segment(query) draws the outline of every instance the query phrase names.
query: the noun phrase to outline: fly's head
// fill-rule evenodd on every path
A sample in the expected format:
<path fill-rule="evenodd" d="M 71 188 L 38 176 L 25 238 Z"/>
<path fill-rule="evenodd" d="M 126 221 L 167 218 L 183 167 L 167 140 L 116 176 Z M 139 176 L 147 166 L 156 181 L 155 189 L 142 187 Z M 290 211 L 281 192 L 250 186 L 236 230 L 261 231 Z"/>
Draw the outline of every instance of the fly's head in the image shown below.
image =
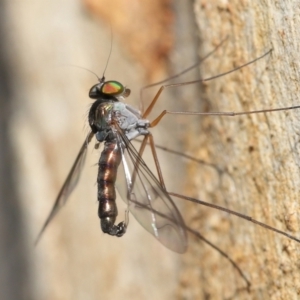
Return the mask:
<path fill-rule="evenodd" d="M 89 92 L 89 98 L 94 99 L 101 100 L 99 99 L 108 100 L 118 101 L 122 100 L 130 95 L 130 89 L 128 89 L 119 82 L 117 81 L 105 81 L 105 77 L 102 77 L 99 81 L 99 83 L 98 83 L 93 86 L 92 87 Z"/>

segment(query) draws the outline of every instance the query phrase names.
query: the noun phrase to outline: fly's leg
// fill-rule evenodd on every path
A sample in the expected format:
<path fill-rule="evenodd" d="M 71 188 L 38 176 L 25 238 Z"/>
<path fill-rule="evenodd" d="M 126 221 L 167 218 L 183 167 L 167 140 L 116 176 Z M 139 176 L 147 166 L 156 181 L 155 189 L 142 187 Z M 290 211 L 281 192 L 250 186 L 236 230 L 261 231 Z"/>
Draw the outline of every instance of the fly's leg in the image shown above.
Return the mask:
<path fill-rule="evenodd" d="M 150 123 L 150 127 L 155 127 L 161 120 L 165 115 L 170 114 L 190 115 L 215 116 L 230 116 L 245 115 L 261 113 L 281 111 L 285 111 L 300 108 L 300 106 L 289 106 L 291 107 L 278 108 L 258 110 L 242 112 L 201 112 L 179 111 L 171 111 L 165 110 L 160 113 L 158 117 L 157 117 Z M 201 83 L 215 79 L 231 73 L 236 71 L 249 65 L 261 59 L 267 55 L 271 52 L 271 50 L 259 57 L 241 66 L 231 70 L 209 78 L 196 80 L 187 82 L 173 84 L 163 85 L 158 90 L 150 104 L 142 116 L 143 119 L 146 119 L 151 112 L 156 103 L 165 89 L 200 83 Z M 153 86 L 156 84 L 152 85 Z"/>
<path fill-rule="evenodd" d="M 142 116 L 143 119 L 146 119 L 147 117 L 151 112 L 157 101 L 162 93 L 164 89 L 177 87 L 189 85 L 193 84 L 197 84 L 213 80 L 214 79 L 221 77 L 236 71 L 245 67 L 261 59 L 269 54 L 273 50 L 269 50 L 268 52 L 257 58 L 249 62 L 229 71 L 222 73 L 218 75 L 203 79 L 199 79 L 197 80 L 179 83 L 163 85 L 158 90 L 150 104 Z M 156 84 L 151 85 L 149 86 L 154 86 L 158 84 L 156 83 Z"/>
<path fill-rule="evenodd" d="M 155 143 L 155 148 L 168 153 L 178 156 L 189 161 L 196 162 L 194 163 L 200 164 L 204 166 L 212 168 L 218 172 L 218 174 L 221 174 L 225 172 L 225 170 L 223 170 L 216 165 L 216 164 L 209 162 L 203 160 L 190 155 L 183 152 L 172 149 Z M 138 139 L 135 139 L 134 142 L 142 143 L 142 141 Z"/>
<path fill-rule="evenodd" d="M 139 151 L 139 156 L 142 157 L 144 151 L 148 141 L 149 141 L 150 146 L 152 154 L 156 168 L 158 176 L 159 181 L 163 189 L 166 190 L 159 162 L 155 148 L 154 140 L 152 134 L 150 133 L 148 133 L 144 138 L 141 143 L 141 145 Z M 135 172 L 134 172 L 132 177 L 134 183 L 135 173 Z M 139 163 L 137 160 L 137 164 Z"/>
<path fill-rule="evenodd" d="M 178 111 L 170 111 L 164 110 L 155 120 L 150 123 L 150 127 L 153 127 L 157 125 L 165 115 L 169 114 L 182 115 L 192 115 L 213 116 L 232 116 L 245 115 L 263 113 L 269 112 L 284 111 L 296 109 L 300 109 L 300 106 L 289 106 L 291 107 L 278 108 L 270 109 L 258 110 L 242 112 L 202 112 L 204 113 L 200 112 Z"/>
<path fill-rule="evenodd" d="M 162 174 L 161 169 L 157 155 L 155 147 L 154 140 L 152 134 L 149 134 L 149 142 L 151 149 L 151 150 L 153 157 L 157 172 L 160 183 L 162 186 L 165 191 L 166 189 L 165 184 L 163 179 L 163 175 Z"/>
<path fill-rule="evenodd" d="M 199 233 L 188 226 L 184 224 L 184 221 L 182 224 L 185 230 L 186 230 L 195 236 L 214 249 L 230 263 L 236 271 L 240 274 L 241 278 L 245 281 L 246 285 L 246 288 L 249 292 L 251 285 L 251 284 L 241 269 L 235 261 L 221 249 L 217 246 L 208 240 Z M 145 136 L 141 144 L 139 151 L 139 156 L 142 156 L 148 141 L 149 141 L 150 146 L 153 157 L 155 163 L 158 176 L 161 185 L 164 190 L 171 196 L 173 196 L 187 200 L 189 200 L 179 196 L 182 196 L 177 194 L 167 192 L 164 182 L 160 166 L 155 147 L 154 140 L 152 134 L 149 133 L 149 134 Z M 132 177 L 134 178 L 135 175 Z"/>
<path fill-rule="evenodd" d="M 198 66 L 208 58 L 214 54 L 228 39 L 228 37 L 225 37 L 214 49 L 201 58 L 195 63 L 187 68 L 176 74 L 160 81 L 155 83 L 144 86 L 140 91 L 140 99 L 143 99 L 143 92 L 147 89 L 157 86 L 161 85 L 164 83 L 174 79 L 178 78 L 183 75 L 194 69 Z M 141 111 L 144 112 L 143 101 L 141 103 Z"/>

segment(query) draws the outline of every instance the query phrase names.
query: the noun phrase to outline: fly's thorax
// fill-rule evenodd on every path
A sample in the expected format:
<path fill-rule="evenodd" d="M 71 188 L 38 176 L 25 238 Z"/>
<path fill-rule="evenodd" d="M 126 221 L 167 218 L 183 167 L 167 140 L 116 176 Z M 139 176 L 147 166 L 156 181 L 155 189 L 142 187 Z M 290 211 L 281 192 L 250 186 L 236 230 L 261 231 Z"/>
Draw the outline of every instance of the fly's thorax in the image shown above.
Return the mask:
<path fill-rule="evenodd" d="M 117 122 L 119 126 L 124 132 L 128 139 L 131 140 L 141 135 L 146 135 L 149 133 L 148 130 L 150 124 L 148 120 L 142 119 L 142 117 L 140 111 L 134 108 L 129 105 L 122 102 L 116 102 L 112 105 L 114 105 L 114 117 Z"/>
<path fill-rule="evenodd" d="M 115 139 L 115 132 L 113 129 L 114 124 L 117 124 L 127 137 L 130 141 L 131 140 L 141 135 L 146 135 L 150 132 L 148 131 L 149 125 L 149 121 L 142 118 L 140 111 L 136 109 L 125 103 L 121 102 L 115 100 L 103 101 L 103 99 L 97 99 L 93 104 L 90 110 L 89 115 L 89 123 L 92 130 L 96 135 L 97 140 L 100 142 L 107 141 L 111 141 Z"/>
<path fill-rule="evenodd" d="M 113 113 L 114 101 L 104 101 L 100 99 L 93 103 L 89 112 L 89 124 L 91 128 L 92 132 L 96 134 L 96 137 L 99 142 L 102 142 L 106 140 L 110 140 L 114 139 L 114 135 L 111 128 Z"/>
<path fill-rule="evenodd" d="M 132 129 L 130 128 L 135 128 L 136 124 L 138 120 L 138 116 L 137 116 L 134 114 L 128 109 L 126 104 L 121 102 L 117 102 L 112 106 L 114 106 L 113 111 L 114 109 L 114 117 L 118 124 L 121 129 L 125 131 Z"/>
<path fill-rule="evenodd" d="M 90 112 L 89 110 L 89 115 L 88 120 L 89 118 L 89 124 L 93 132 L 95 133 L 102 130 L 108 128 L 106 127 L 110 127 L 112 118 L 113 106 L 113 102 L 109 101 L 110 102 L 103 102 L 95 101 L 91 107 Z"/>

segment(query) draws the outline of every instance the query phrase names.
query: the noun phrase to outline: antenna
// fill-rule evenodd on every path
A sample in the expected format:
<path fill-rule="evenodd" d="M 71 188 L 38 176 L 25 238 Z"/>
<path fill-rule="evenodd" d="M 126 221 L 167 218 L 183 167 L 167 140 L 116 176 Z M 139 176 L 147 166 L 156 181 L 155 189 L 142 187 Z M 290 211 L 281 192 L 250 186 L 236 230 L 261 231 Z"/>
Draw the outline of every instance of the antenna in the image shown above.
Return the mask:
<path fill-rule="evenodd" d="M 63 65 L 71 67 L 73 67 L 85 70 L 95 75 L 99 81 L 101 80 L 96 73 L 84 67 L 79 66 L 71 64 L 63 64 Z"/>
<path fill-rule="evenodd" d="M 110 49 L 108 57 L 105 68 L 104 69 L 102 77 L 99 81 L 102 82 L 106 81 L 105 80 L 105 74 L 110 58 L 112 53 L 113 37 L 112 26 L 110 22 L 110 30 L 111 36 Z"/>

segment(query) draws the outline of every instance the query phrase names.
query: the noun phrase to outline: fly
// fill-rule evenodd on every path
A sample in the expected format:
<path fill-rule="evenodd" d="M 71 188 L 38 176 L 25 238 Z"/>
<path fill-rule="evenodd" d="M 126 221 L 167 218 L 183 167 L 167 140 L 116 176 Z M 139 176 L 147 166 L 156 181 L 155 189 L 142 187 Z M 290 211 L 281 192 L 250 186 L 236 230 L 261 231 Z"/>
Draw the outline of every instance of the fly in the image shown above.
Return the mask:
<path fill-rule="evenodd" d="M 162 85 L 148 107 L 143 113 L 128 104 L 124 103 L 124 99 L 130 95 L 130 90 L 117 81 L 106 81 L 104 76 L 90 89 L 89 97 L 95 100 L 90 109 L 88 116 L 88 120 L 91 130 L 88 134 L 62 187 L 56 199 L 52 209 L 37 238 L 36 244 L 50 222 L 59 210 L 65 203 L 78 182 L 87 152 L 87 148 L 94 136 L 97 141 L 96 147 L 101 143 L 105 144 L 99 160 L 97 181 L 99 206 L 98 214 L 103 232 L 113 236 L 122 237 L 128 228 L 128 211 L 125 220 L 116 225 L 117 211 L 115 185 L 116 185 L 121 197 L 127 204 L 128 209 L 143 227 L 165 246 L 171 250 L 183 254 L 187 248 L 187 232 L 191 233 L 208 244 L 215 249 L 231 263 L 244 279 L 249 287 L 250 283 L 238 266 L 229 256 L 194 230 L 186 225 L 171 197 L 175 197 L 227 212 L 282 235 L 299 243 L 299 239 L 285 232 L 258 221 L 250 217 L 222 207 L 180 194 L 168 192 L 165 186 L 157 155 L 153 137 L 149 129 L 157 125 L 166 114 L 231 116 L 289 110 L 299 108 L 298 106 L 241 112 L 210 112 L 206 113 L 182 111 L 163 111 L 151 122 L 146 119 L 158 100 L 164 89 L 207 81 L 223 76 L 249 65 L 270 53 L 270 51 L 260 57 L 237 68 L 210 78 L 174 84 Z M 149 143 L 159 179 L 151 172 L 142 158 L 145 147 Z M 139 136 L 143 137 L 139 152 L 130 142 Z M 172 77 L 175 78 L 191 69 L 195 65 Z M 172 151 L 187 158 L 187 155 Z M 151 86 L 162 84 L 165 80 Z M 162 148 L 167 151 L 172 152 L 169 148 Z M 123 170 L 118 172 L 120 164 Z"/>
<path fill-rule="evenodd" d="M 94 135 L 98 143 L 104 143 L 104 148 L 99 159 L 97 180 L 99 205 L 98 214 L 103 232 L 113 236 L 121 237 L 125 234 L 128 223 L 128 218 L 116 225 L 117 210 L 115 186 L 118 168 L 122 160 L 124 182 L 117 184 L 119 193 L 126 202 L 129 210 L 146 230 L 156 237 L 163 245 L 176 252 L 181 253 L 185 252 L 187 247 L 187 240 L 184 222 L 176 206 L 165 189 L 152 173 L 141 157 L 142 152 L 146 145 L 148 138 L 151 142 L 155 161 L 158 161 L 153 142 L 153 138 L 148 129 L 151 125 L 149 121 L 143 118 L 138 110 L 123 102 L 130 94 L 130 90 L 117 81 L 106 81 L 104 76 L 90 89 L 89 97 L 95 100 L 90 109 L 88 119 L 91 130 L 84 142 L 69 174 L 41 231 L 38 236 L 37 242 L 42 234 L 61 206 L 64 205 L 77 183 L 85 160 L 87 147 Z M 139 136 L 144 136 L 144 140 L 139 154 L 129 141 Z"/>

